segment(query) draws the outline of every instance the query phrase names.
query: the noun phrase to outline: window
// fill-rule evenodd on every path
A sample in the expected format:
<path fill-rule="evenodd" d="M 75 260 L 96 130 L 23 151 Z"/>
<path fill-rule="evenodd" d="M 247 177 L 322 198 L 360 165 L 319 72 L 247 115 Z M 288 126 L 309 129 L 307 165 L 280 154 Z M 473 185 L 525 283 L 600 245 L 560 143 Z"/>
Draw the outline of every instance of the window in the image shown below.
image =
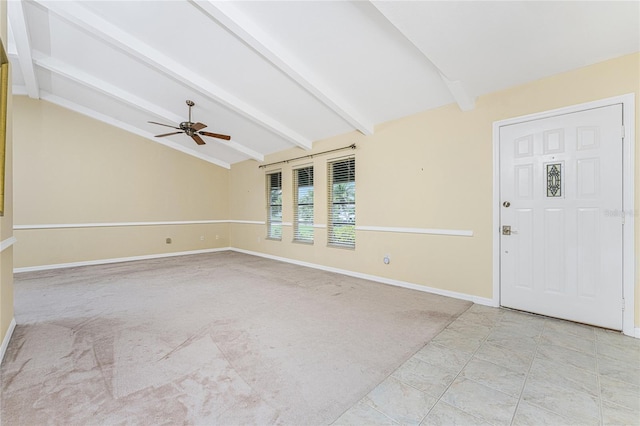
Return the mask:
<path fill-rule="evenodd" d="M 303 168 L 294 170 L 294 241 L 312 243 L 314 239 L 314 186 L 313 166 Z"/>
<path fill-rule="evenodd" d="M 342 247 L 355 248 L 355 157 L 328 163 L 328 203 L 329 207 L 328 218 L 328 244 Z"/>
<path fill-rule="evenodd" d="M 266 174 L 267 188 L 268 211 L 267 224 L 267 238 L 280 240 L 282 237 L 282 175 L 280 171 L 277 172 Z"/>

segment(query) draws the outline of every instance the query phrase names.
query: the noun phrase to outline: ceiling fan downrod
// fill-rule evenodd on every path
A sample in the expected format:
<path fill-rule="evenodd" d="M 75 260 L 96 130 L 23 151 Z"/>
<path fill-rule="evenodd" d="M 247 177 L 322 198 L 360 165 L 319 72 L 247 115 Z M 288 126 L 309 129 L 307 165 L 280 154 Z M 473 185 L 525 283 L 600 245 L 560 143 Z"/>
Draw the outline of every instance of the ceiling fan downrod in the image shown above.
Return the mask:
<path fill-rule="evenodd" d="M 188 121 L 186 122 L 181 123 L 180 126 L 189 136 L 193 136 L 193 131 L 189 132 L 188 130 L 191 130 L 192 125 L 194 124 L 192 121 L 192 107 L 196 104 L 191 100 L 186 100 L 186 105 L 187 103 L 189 111 L 188 114 Z"/>
<path fill-rule="evenodd" d="M 191 100 L 186 100 L 186 104 L 188 105 L 189 109 L 189 123 L 191 123 L 191 108 L 196 104 Z"/>

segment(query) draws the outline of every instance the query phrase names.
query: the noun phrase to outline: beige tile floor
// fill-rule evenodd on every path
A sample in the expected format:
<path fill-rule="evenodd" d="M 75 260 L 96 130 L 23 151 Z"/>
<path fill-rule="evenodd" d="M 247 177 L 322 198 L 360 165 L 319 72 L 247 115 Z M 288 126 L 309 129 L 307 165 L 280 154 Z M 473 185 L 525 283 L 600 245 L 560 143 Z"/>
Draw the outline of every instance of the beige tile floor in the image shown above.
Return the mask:
<path fill-rule="evenodd" d="M 430 425 L 640 425 L 640 340 L 594 327 L 502 309 L 474 305 L 336 421 L 334 425 L 418 424 Z"/>

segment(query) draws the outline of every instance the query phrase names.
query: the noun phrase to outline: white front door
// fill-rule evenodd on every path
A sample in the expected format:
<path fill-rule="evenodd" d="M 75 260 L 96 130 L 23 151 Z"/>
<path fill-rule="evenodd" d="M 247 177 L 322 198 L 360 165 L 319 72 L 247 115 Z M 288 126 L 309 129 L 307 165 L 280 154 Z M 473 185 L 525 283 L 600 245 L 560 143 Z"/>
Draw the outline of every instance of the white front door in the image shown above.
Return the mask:
<path fill-rule="evenodd" d="M 623 288 L 622 139 L 622 104 L 608 106 L 500 127 L 500 302 L 502 306 L 614 329 L 621 330 L 623 314 Z"/>

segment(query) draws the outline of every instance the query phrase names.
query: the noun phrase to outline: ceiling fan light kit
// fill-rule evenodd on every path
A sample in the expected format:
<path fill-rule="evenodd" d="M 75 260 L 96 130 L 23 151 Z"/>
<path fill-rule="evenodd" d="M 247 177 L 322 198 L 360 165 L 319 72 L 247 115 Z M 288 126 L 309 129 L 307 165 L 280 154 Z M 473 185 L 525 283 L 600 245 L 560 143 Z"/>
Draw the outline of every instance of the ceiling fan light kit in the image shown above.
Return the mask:
<path fill-rule="evenodd" d="M 184 133 L 191 137 L 198 145 L 204 145 L 205 141 L 199 136 L 202 135 L 230 141 L 231 137 L 227 135 L 201 131 L 208 126 L 200 122 L 194 123 L 191 119 L 191 108 L 196 104 L 190 100 L 186 100 L 186 103 L 189 109 L 188 121 L 181 122 L 178 127 L 152 121 L 148 121 L 149 123 L 173 128 L 180 131 L 157 135 L 154 137 L 164 137 Z"/>

